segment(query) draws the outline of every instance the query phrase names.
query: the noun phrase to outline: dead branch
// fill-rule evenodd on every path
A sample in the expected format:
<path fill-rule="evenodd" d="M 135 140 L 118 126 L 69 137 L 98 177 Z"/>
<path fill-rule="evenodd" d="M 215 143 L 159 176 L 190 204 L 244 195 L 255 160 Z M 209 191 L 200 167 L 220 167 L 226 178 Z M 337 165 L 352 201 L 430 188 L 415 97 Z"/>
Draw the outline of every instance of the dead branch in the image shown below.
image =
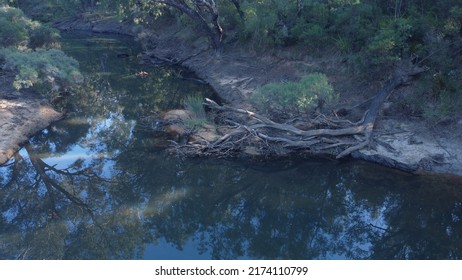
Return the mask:
<path fill-rule="evenodd" d="M 386 82 L 376 95 L 370 101 L 369 107 L 365 112 L 361 120 L 354 122 L 346 119 L 342 119 L 334 114 L 332 117 L 318 114 L 315 119 L 306 119 L 307 123 L 313 123 L 317 127 L 306 129 L 300 129 L 289 123 L 279 123 L 255 112 L 226 105 L 220 105 L 210 99 L 205 99 L 204 105 L 209 108 L 217 114 L 222 114 L 226 123 L 231 123 L 235 126 L 227 133 L 214 142 L 192 143 L 181 146 L 177 145 L 175 149 L 181 149 L 185 154 L 229 156 L 235 152 L 244 150 L 248 146 L 259 147 L 268 151 L 282 149 L 293 151 L 302 149 L 311 151 L 315 153 L 321 151 L 329 151 L 338 158 L 345 157 L 358 150 L 364 149 L 369 146 L 373 137 L 374 126 L 383 104 L 386 100 L 397 87 L 408 82 L 413 76 L 427 70 L 407 64 L 396 71 L 395 76 Z"/>

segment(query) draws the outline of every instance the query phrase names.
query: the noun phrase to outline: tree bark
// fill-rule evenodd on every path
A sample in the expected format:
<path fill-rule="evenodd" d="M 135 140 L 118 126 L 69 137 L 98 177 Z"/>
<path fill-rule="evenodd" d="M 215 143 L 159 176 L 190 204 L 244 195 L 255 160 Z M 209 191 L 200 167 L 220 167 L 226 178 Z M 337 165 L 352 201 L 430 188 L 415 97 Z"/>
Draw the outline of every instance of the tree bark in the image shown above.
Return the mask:
<path fill-rule="evenodd" d="M 230 0 L 234 5 L 239 14 L 240 18 L 243 19 L 244 19 L 245 15 L 243 11 L 241 10 L 240 1 L 240 0 Z"/>
<path fill-rule="evenodd" d="M 218 10 L 216 4 L 214 0 L 193 0 L 196 6 L 198 11 L 200 11 L 201 7 L 201 6 L 205 7 L 209 14 L 211 15 L 212 19 L 212 23 L 214 27 L 215 31 L 219 38 L 219 43 L 221 44 L 224 35 L 223 30 L 219 22 L 219 15 Z"/>
<path fill-rule="evenodd" d="M 209 38 L 214 49 L 220 49 L 223 35 L 223 30 L 219 24 L 218 19 L 218 11 L 213 1 L 209 2 L 210 1 L 200 0 L 193 1 L 196 5 L 196 6 L 201 4 L 206 6 L 212 17 L 212 23 L 215 28 L 215 33 L 209 25 L 206 19 L 201 15 L 199 11 L 194 9 L 188 5 L 185 1 L 181 0 L 153 0 L 155 2 L 167 5 L 176 9 L 180 11 L 188 16 L 198 24 L 203 31 Z"/>

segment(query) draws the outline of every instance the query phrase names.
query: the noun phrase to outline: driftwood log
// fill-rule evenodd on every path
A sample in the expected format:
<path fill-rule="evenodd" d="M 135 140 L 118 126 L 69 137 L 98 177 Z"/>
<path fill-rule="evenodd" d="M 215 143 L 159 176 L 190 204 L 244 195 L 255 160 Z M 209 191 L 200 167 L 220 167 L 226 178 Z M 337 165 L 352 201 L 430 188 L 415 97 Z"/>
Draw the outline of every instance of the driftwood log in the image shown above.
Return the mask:
<path fill-rule="evenodd" d="M 329 116 L 317 114 L 315 118 L 305 121 L 315 124 L 314 128 L 301 129 L 289 123 L 278 123 L 263 115 L 247 110 L 219 104 L 207 98 L 203 104 L 222 118 L 221 124 L 225 134 L 215 141 L 198 141 L 181 144 L 176 143 L 173 147 L 175 151 L 187 156 L 204 156 L 213 155 L 221 157 L 227 157 L 251 147 L 264 150 L 266 154 L 279 151 L 286 153 L 293 151 L 307 150 L 313 153 L 327 153 L 334 154 L 336 158 L 341 158 L 349 155 L 355 151 L 360 150 L 368 146 L 372 142 L 374 126 L 383 104 L 395 89 L 401 85 L 408 83 L 414 76 L 426 70 L 425 68 L 417 67 L 409 62 L 398 67 L 393 77 L 389 79 L 373 98 L 368 108 L 359 121 L 355 122 L 346 119 L 342 119 L 335 115 Z"/>

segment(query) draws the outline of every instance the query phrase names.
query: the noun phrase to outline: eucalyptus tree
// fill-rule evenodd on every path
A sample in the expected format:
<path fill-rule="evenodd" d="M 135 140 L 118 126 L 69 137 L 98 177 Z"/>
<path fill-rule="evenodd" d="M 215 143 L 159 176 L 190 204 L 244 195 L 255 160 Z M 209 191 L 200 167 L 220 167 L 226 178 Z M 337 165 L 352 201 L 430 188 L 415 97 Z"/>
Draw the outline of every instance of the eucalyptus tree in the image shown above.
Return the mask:
<path fill-rule="evenodd" d="M 157 4 L 167 6 L 176 10 L 186 15 L 196 23 L 209 39 L 213 48 L 218 49 L 221 47 L 225 34 L 224 28 L 222 27 L 220 11 L 220 6 L 227 2 L 233 5 L 234 8 L 241 18 L 244 18 L 244 13 L 241 8 L 241 0 L 164 0 L 147 0 L 143 1 L 138 1 L 137 4 Z"/>

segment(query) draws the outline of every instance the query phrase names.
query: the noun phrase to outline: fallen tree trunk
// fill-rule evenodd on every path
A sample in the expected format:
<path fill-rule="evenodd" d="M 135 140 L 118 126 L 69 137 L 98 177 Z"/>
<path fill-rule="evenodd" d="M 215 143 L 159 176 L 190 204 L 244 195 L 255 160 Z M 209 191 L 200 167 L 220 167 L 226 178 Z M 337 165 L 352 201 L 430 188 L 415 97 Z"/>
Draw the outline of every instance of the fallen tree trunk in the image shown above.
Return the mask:
<path fill-rule="evenodd" d="M 397 72 L 394 77 L 388 80 L 375 96 L 360 121 L 354 123 L 348 120 L 333 116 L 317 115 L 317 118 L 308 121 L 317 125 L 317 128 L 305 129 L 300 129 L 291 124 L 276 122 L 267 117 L 254 112 L 225 105 L 220 105 L 210 99 L 206 99 L 204 104 L 223 119 L 222 123 L 228 125 L 227 132 L 217 140 L 213 142 L 202 141 L 180 145 L 175 145 L 174 149 L 188 155 L 209 155 L 228 156 L 233 153 L 244 150 L 250 146 L 262 150 L 279 151 L 283 149 L 290 151 L 308 150 L 314 153 L 327 152 L 334 154 L 338 159 L 349 155 L 355 151 L 365 148 L 371 143 L 374 126 L 383 104 L 395 89 L 401 85 L 408 82 L 413 76 L 426 70 L 412 65 L 411 70 Z"/>

